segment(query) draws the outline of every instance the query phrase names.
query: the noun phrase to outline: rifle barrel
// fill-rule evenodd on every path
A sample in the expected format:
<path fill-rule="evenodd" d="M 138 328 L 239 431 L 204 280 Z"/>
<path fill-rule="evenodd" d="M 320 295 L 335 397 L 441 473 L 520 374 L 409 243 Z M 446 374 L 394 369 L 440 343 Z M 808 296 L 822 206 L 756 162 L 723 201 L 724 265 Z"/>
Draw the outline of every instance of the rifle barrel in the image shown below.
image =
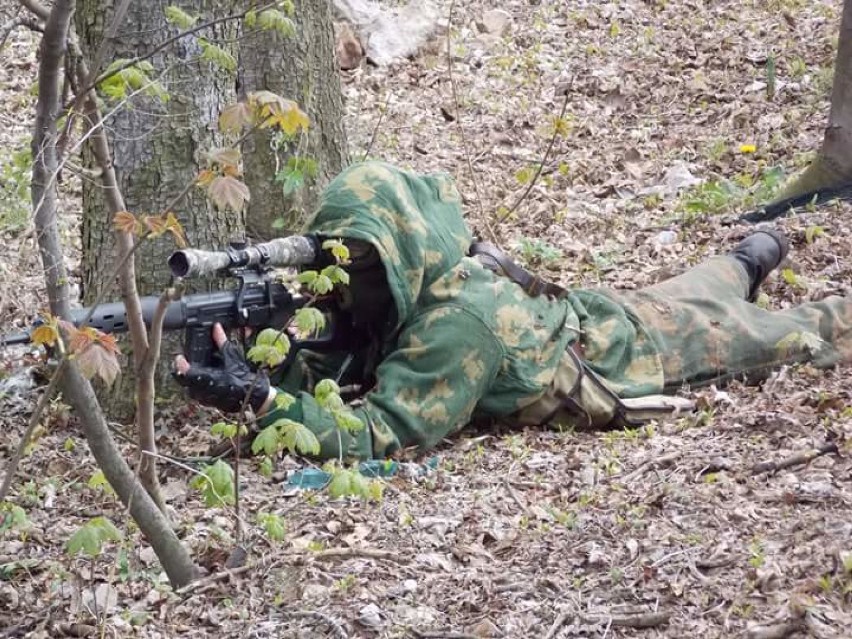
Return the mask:
<path fill-rule="evenodd" d="M 22 332 L 9 335 L 0 335 L 0 347 L 28 344 L 31 340 L 30 334 L 27 332 Z"/>

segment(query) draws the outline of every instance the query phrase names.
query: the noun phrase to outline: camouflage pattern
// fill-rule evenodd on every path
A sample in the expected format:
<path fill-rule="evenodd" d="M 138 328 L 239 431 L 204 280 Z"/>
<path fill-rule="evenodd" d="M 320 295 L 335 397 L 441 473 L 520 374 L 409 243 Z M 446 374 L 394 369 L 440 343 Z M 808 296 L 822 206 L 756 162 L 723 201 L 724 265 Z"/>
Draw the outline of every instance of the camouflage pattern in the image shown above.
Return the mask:
<path fill-rule="evenodd" d="M 272 240 L 262 244 L 247 247 L 243 252 L 247 260 L 246 266 L 253 266 L 260 263 L 265 254 L 267 265 L 281 267 L 311 264 L 316 258 L 314 243 L 308 238 L 296 235 Z M 231 255 L 224 251 L 210 251 L 195 249 L 183 249 L 172 254 L 169 260 L 174 275 L 184 277 L 201 277 L 215 274 L 231 265 Z"/>
<path fill-rule="evenodd" d="M 323 237 L 357 239 L 371 243 L 381 255 L 398 313 L 398 322 L 383 344 L 376 387 L 351 406 L 367 428 L 356 434 L 339 433 L 331 419 L 304 390 L 310 366 L 295 367 L 281 386 L 299 399 L 288 411 L 275 410 L 260 421 L 263 426 L 282 416 L 303 421 L 321 439 L 321 457 L 385 457 L 408 445 L 428 448 L 478 415 L 507 416 L 524 424 L 542 421 L 553 415 L 553 398 L 566 394 L 578 378 L 576 360 L 565 353 L 578 340 L 587 364 L 608 387 L 588 383 L 579 394 L 589 424 L 599 425 L 613 414 L 612 390 L 623 398 L 641 398 L 690 382 L 798 358 L 814 350 L 817 363 L 827 366 L 850 354 L 852 302 L 838 298 L 772 314 L 745 302 L 746 278 L 744 270 L 731 258 L 718 258 L 667 282 L 636 293 L 579 289 L 558 300 L 529 297 L 517 284 L 484 268 L 478 261 L 466 256 L 472 238 L 462 218 L 459 197 L 449 178 L 438 175 L 415 175 L 378 162 L 351 166 L 329 185 L 307 230 Z"/>
<path fill-rule="evenodd" d="M 852 361 L 852 298 L 836 296 L 778 311 L 767 311 L 747 301 L 749 279 L 743 266 L 732 257 L 722 256 L 711 259 L 679 276 L 642 290 L 609 294 L 643 323 L 662 354 L 665 388 L 670 391 L 682 386 L 739 378 L 755 381 L 765 377 L 771 370 L 786 363 L 808 361 L 821 368 L 829 367 L 843 361 Z"/>
<path fill-rule="evenodd" d="M 384 457 L 406 446 L 430 447 L 467 423 L 474 414 L 509 415 L 536 401 L 552 381 L 565 348 L 579 333 L 579 319 L 569 303 L 529 298 L 518 285 L 493 274 L 466 254 L 472 239 L 462 217 L 459 196 L 450 179 L 441 175 L 418 176 L 381 163 L 363 163 L 347 169 L 327 187 L 317 213 L 306 229 L 327 238 L 347 238 L 368 241 L 376 247 L 386 268 L 399 321 L 385 343 L 377 372 L 378 386 L 353 405 L 354 412 L 368 427 L 353 436 L 342 433 L 343 455 L 362 458 Z M 320 438 L 322 457 L 338 457 L 338 434 L 333 422 L 307 392 L 300 392 L 292 409 L 274 411 L 260 422 L 263 426 L 282 416 L 303 420 Z M 281 386 L 292 393 L 307 377 L 296 370 Z"/>

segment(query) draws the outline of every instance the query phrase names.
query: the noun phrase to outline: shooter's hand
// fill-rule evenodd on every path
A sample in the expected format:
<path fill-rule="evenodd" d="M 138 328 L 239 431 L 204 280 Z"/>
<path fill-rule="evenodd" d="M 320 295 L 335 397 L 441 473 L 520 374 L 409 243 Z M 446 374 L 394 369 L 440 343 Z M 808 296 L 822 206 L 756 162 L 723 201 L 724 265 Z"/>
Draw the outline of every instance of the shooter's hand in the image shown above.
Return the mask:
<path fill-rule="evenodd" d="M 203 404 L 231 413 L 239 412 L 248 393 L 248 404 L 258 416 L 263 414 L 271 404 L 276 392 L 271 388 L 267 375 L 261 371 L 254 372 L 246 361 L 241 349 L 237 343 L 228 339 L 221 325 L 217 323 L 212 327 L 212 337 L 218 349 L 215 366 L 205 366 L 189 363 L 181 354 L 175 358 L 172 375 L 179 384 L 188 388 L 189 396 Z"/>

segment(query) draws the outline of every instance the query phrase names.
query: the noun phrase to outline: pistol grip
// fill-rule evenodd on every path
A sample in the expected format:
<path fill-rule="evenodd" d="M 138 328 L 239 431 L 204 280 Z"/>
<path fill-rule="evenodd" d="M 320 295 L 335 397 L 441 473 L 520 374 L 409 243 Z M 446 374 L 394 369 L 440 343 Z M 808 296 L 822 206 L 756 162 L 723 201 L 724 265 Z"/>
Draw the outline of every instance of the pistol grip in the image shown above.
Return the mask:
<path fill-rule="evenodd" d="M 184 348 L 185 356 L 191 365 L 211 366 L 213 362 L 213 357 L 216 351 L 216 348 L 212 338 L 212 326 L 200 327 L 188 328 L 186 331 Z"/>

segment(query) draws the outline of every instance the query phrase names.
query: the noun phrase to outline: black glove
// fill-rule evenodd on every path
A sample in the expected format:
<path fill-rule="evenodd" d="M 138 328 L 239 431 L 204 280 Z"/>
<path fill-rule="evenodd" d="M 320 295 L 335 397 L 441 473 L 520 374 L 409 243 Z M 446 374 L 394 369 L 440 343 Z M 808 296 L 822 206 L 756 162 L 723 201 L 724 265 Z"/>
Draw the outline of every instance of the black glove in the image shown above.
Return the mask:
<path fill-rule="evenodd" d="M 224 343 L 216 357 L 222 366 L 202 366 L 191 364 L 189 369 L 184 375 L 173 370 L 172 375 L 179 384 L 188 388 L 189 397 L 203 404 L 231 413 L 238 412 L 243 405 L 247 393 L 249 393 L 248 405 L 255 411 L 259 410 L 269 397 L 270 385 L 266 372 L 252 370 L 246 361 L 240 347 L 234 342 L 229 340 Z"/>

